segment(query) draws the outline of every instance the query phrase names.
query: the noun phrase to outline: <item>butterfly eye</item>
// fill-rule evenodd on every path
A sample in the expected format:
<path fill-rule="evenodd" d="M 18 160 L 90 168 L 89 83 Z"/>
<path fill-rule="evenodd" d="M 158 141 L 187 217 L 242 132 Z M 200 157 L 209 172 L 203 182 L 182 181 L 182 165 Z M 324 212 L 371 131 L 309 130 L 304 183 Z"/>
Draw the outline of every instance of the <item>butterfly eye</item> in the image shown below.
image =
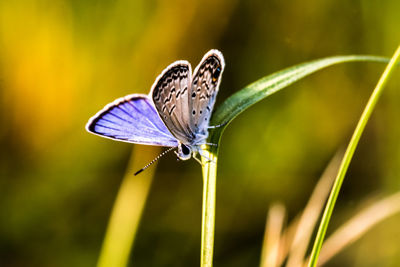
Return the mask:
<path fill-rule="evenodd" d="M 191 153 L 190 149 L 186 146 L 182 144 L 181 146 L 182 152 L 184 155 L 189 155 Z"/>
<path fill-rule="evenodd" d="M 215 82 L 216 82 L 216 81 L 218 78 L 221 72 L 221 68 L 219 66 L 214 72 L 212 77 L 212 81 Z"/>

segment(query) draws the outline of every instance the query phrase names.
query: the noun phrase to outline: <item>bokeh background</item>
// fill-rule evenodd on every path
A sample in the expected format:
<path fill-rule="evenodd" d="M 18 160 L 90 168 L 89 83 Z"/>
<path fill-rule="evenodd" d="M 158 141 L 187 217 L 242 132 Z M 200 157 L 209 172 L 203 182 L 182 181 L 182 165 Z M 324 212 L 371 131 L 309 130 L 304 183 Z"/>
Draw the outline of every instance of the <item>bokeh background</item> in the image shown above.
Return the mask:
<path fill-rule="evenodd" d="M 390 57 L 399 43 L 400 2 L 396 0 L 379 1 L 369 0 L 253 1 L 223 0 L 219 1 L 93 0 L 1 0 L 0 8 L 0 266 L 94 266 L 98 259 L 109 217 L 132 152 L 132 145 L 104 139 L 87 133 L 84 128 L 87 120 L 106 104 L 121 96 L 133 93 L 147 93 L 157 75 L 174 60 L 187 59 L 195 66 L 207 50 L 216 48 L 222 51 L 227 63 L 218 98 L 218 103 L 248 84 L 270 73 L 295 64 L 322 57 L 343 54 L 372 54 Z M 224 132 L 220 152 L 217 191 L 215 266 L 258 266 L 267 211 L 272 202 L 281 201 L 288 210 L 288 223 L 303 209 L 315 184 L 329 161 L 338 149 L 346 145 L 367 100 L 384 68 L 382 63 L 350 63 L 333 67 L 317 73 L 268 98 L 239 116 Z M 158 163 L 128 266 L 195 266 L 199 264 L 202 189 L 201 169 L 196 161 L 178 162 L 172 152 Z M 330 233 L 358 210 L 365 199 L 388 195 L 400 190 L 400 105 L 399 74 L 397 70 L 387 87 L 361 140 L 343 187 L 329 230 Z M 382 222 L 357 242 L 334 258 L 327 266 L 400 266 L 400 215 Z M 133 157 L 141 157 L 141 152 L 159 149 L 137 145 Z"/>

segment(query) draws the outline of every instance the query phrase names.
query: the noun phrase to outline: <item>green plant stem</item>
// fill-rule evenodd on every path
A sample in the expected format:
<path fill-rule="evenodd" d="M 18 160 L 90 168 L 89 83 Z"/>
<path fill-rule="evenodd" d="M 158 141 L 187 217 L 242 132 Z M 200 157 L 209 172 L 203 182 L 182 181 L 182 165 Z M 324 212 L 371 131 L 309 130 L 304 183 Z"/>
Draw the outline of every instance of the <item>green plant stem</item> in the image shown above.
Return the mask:
<path fill-rule="evenodd" d="M 202 218 L 201 250 L 201 267 L 211 267 L 213 263 L 214 238 L 215 218 L 216 192 L 216 182 L 218 151 L 218 146 L 214 146 L 203 149 L 205 157 L 202 157 L 203 188 Z M 219 140 L 219 135 L 218 136 L 217 140 Z"/>
<path fill-rule="evenodd" d="M 326 232 L 339 192 L 349 165 L 361 136 L 376 104 L 382 92 L 384 87 L 392 73 L 397 62 L 400 56 L 400 46 L 399 46 L 390 61 L 381 77 L 368 102 L 363 112 L 351 139 L 344 156 L 328 200 L 325 208 L 317 234 L 311 254 L 309 265 L 309 267 L 316 267 L 319 255 Z"/>

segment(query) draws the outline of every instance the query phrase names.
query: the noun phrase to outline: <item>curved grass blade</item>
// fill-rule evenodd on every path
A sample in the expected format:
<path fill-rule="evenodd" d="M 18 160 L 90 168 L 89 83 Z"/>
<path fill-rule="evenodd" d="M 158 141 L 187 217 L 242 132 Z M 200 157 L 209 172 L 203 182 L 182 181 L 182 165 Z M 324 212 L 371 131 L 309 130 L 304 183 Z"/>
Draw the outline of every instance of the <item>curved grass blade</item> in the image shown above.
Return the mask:
<path fill-rule="evenodd" d="M 393 72 L 395 66 L 400 59 L 400 46 L 399 46 L 390 61 L 371 95 L 358 123 L 347 148 L 333 186 L 324 211 L 311 254 L 310 261 L 308 266 L 313 267 L 317 266 L 318 258 L 330 219 L 342 184 L 349 165 L 362 134 L 378 100 L 383 91 L 383 89 Z"/>
<path fill-rule="evenodd" d="M 270 95 L 317 71 L 330 66 L 341 63 L 357 61 L 361 61 L 380 62 L 387 63 L 388 59 L 383 57 L 363 55 L 349 55 L 347 56 L 337 56 L 324 58 L 296 65 L 271 74 L 247 86 L 243 89 L 237 92 L 223 102 L 222 105 L 218 106 L 213 115 L 211 125 L 216 125 L 225 124 L 224 126 L 216 129 L 220 131 L 237 116 L 249 107 Z"/>
<path fill-rule="evenodd" d="M 211 267 L 213 255 L 215 215 L 216 179 L 218 154 L 220 139 L 225 128 L 234 118 L 249 107 L 270 95 L 319 70 L 336 64 L 355 61 L 366 61 L 387 63 L 388 59 L 383 57 L 363 55 L 350 55 L 346 56 L 337 56 L 324 58 L 296 65 L 277 72 L 267 76 L 251 84 L 234 94 L 223 102 L 214 112 L 210 125 L 224 125 L 210 130 L 209 142 L 218 145 L 203 148 L 208 158 L 202 157 L 203 167 L 203 198 L 202 217 L 201 267 Z M 208 160 L 212 157 L 212 160 Z"/>

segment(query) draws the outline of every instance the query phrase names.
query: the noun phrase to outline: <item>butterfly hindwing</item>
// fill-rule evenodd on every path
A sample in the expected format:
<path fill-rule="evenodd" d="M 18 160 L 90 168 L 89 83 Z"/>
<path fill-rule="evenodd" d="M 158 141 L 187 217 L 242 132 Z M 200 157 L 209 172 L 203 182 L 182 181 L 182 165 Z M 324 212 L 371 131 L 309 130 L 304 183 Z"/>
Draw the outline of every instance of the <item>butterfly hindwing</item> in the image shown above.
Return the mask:
<path fill-rule="evenodd" d="M 210 50 L 203 58 L 202 60 L 196 68 L 193 75 L 193 80 L 191 86 L 189 105 L 190 111 L 190 125 L 192 130 L 199 134 L 203 134 L 207 129 L 218 91 L 222 73 L 224 69 L 225 65 L 224 59 L 221 53 L 217 50 Z"/>
<path fill-rule="evenodd" d="M 189 113 L 189 101 L 188 99 L 191 81 L 191 67 L 188 61 L 176 61 L 176 62 L 167 67 L 156 80 L 152 87 L 151 96 L 153 98 L 154 104 L 162 120 L 173 135 L 182 143 L 190 143 L 195 136 L 195 133 L 189 128 L 190 119 L 188 115 Z"/>
<path fill-rule="evenodd" d="M 133 94 L 116 100 L 108 105 L 89 120 L 85 128 L 90 132 L 105 137 L 122 141 L 140 144 L 155 145 L 173 147 L 178 145 L 176 138 L 171 134 L 159 117 L 155 108 L 152 104 L 151 100 L 147 95 Z"/>

